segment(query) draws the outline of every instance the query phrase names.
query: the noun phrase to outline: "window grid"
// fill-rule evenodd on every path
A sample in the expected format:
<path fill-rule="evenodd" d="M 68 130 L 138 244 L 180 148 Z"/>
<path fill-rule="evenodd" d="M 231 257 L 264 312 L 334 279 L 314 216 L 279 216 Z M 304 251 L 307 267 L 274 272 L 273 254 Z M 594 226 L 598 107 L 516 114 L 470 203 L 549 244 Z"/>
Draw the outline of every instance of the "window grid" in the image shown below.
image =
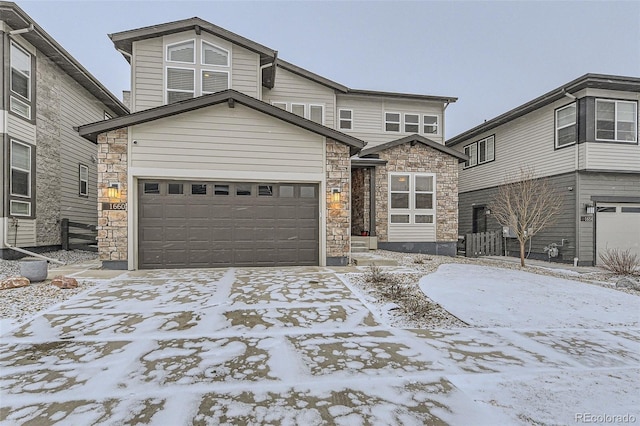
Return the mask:
<path fill-rule="evenodd" d="M 556 110 L 556 129 L 555 133 L 556 147 L 561 147 L 570 145 L 576 143 L 576 103 L 571 104 Z"/>
<path fill-rule="evenodd" d="M 89 181 L 88 183 L 89 170 L 88 166 L 80 164 L 79 167 L 79 195 L 82 196 L 88 196 L 88 187 Z"/>
<path fill-rule="evenodd" d="M 596 99 L 596 140 L 601 141 L 632 142 L 637 142 L 637 103 L 632 101 L 612 100 Z"/>
<path fill-rule="evenodd" d="M 353 110 L 347 109 L 340 109 L 339 112 L 339 129 L 344 130 L 352 130 L 353 128 Z"/>
<path fill-rule="evenodd" d="M 436 204 L 435 195 L 435 175 L 423 173 L 391 173 L 389 179 L 389 224 L 399 224 L 422 225 L 435 223 Z"/>
<path fill-rule="evenodd" d="M 32 99 L 31 89 L 32 77 L 32 58 L 31 54 L 12 41 L 10 45 L 10 60 L 11 64 L 10 73 L 10 89 L 11 93 L 10 102 L 10 110 L 15 113 L 27 119 L 31 119 L 31 106 L 29 103 Z"/>

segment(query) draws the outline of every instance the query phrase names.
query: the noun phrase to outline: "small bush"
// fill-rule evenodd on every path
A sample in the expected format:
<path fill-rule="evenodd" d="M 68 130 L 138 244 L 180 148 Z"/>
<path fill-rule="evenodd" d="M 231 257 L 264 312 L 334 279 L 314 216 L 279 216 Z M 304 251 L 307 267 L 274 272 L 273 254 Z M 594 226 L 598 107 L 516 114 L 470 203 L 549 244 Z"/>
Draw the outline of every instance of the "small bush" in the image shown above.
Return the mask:
<path fill-rule="evenodd" d="M 426 263 L 427 262 L 432 260 L 432 258 L 428 257 L 419 257 L 414 260 L 414 264 L 421 264 L 421 265 Z"/>
<path fill-rule="evenodd" d="M 637 255 L 632 253 L 629 249 L 625 250 L 615 249 L 606 249 L 605 251 L 600 253 L 599 256 L 602 262 L 602 267 L 605 269 L 618 275 L 631 275 L 636 273 L 640 273 L 640 259 Z"/>
<path fill-rule="evenodd" d="M 366 281 L 373 283 L 387 283 L 390 279 L 389 275 L 383 272 L 382 268 L 372 263 L 369 268 L 365 276 Z"/>

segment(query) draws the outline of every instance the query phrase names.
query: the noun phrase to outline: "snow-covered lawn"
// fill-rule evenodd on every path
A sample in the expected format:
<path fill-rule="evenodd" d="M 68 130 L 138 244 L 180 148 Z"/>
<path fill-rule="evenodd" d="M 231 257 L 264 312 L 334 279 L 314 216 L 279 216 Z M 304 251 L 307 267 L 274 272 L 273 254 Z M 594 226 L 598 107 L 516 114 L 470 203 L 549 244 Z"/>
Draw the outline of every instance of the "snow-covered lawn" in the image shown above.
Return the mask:
<path fill-rule="evenodd" d="M 640 356 L 639 297 L 592 285 L 513 270 L 467 265 L 444 265 L 419 282 L 425 293 L 472 327 L 422 330 L 391 327 L 361 292 L 351 292 L 355 285 L 329 268 L 310 268 L 144 271 L 129 272 L 113 279 L 97 280 L 95 286 L 11 329 L 2 329 L 0 348 L 0 423 L 5 424 L 135 424 L 172 425 L 206 424 L 359 425 L 416 425 L 431 424 L 478 425 L 575 424 L 579 414 L 632 416 L 640 422 L 639 370 Z"/>

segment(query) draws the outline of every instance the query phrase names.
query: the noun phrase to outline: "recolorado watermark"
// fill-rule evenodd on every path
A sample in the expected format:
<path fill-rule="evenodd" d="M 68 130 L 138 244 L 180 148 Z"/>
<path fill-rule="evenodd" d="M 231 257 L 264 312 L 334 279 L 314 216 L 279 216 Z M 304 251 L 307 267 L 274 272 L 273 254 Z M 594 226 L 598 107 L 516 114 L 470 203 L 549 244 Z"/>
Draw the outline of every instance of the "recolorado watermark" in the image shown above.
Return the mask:
<path fill-rule="evenodd" d="M 582 413 L 575 413 L 575 423 L 587 423 L 610 424 L 627 424 L 636 423 L 637 419 L 635 415 L 629 414 L 597 414 L 584 412 Z"/>

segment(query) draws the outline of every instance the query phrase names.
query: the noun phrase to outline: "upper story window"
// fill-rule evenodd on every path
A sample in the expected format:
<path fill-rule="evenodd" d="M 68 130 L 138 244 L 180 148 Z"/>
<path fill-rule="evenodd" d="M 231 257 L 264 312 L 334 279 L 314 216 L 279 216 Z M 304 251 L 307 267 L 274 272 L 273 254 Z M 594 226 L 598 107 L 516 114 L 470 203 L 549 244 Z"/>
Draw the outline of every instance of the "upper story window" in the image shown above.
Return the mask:
<path fill-rule="evenodd" d="M 11 41 L 10 50 L 11 76 L 10 83 L 11 94 L 10 103 L 10 110 L 15 113 L 28 119 L 31 119 L 31 107 L 32 93 L 31 95 L 32 62 L 31 55 L 15 43 Z"/>
<path fill-rule="evenodd" d="M 637 103 L 629 101 L 610 100 L 596 99 L 596 140 L 607 141 L 637 142 Z"/>
<path fill-rule="evenodd" d="M 556 147 L 562 147 L 576 143 L 577 137 L 576 114 L 576 103 L 571 104 L 556 110 L 555 125 L 555 133 Z"/>
<path fill-rule="evenodd" d="M 278 108 L 282 109 L 319 124 L 324 124 L 324 105 L 297 103 L 289 103 L 285 102 L 273 101 L 272 105 Z"/>
<path fill-rule="evenodd" d="M 225 90 L 230 87 L 230 55 L 229 51 L 202 40 L 198 44 L 195 39 L 166 45 L 166 103 L 172 103 L 199 96 Z"/>
<path fill-rule="evenodd" d="M 490 136 L 468 145 L 464 147 L 464 152 L 470 159 L 464 163 L 464 168 L 466 168 L 492 161 L 495 159 L 495 135 Z"/>
<path fill-rule="evenodd" d="M 87 165 L 79 164 L 79 196 L 88 196 L 89 169 Z"/>
<path fill-rule="evenodd" d="M 339 129 L 344 130 L 349 130 L 353 129 L 353 110 L 347 109 L 340 109 L 339 112 Z"/>
<path fill-rule="evenodd" d="M 10 214 L 14 216 L 32 216 L 32 204 L 34 197 L 34 192 L 32 186 L 32 172 L 34 153 L 34 149 L 31 145 L 19 142 L 15 140 L 11 140 L 10 149 L 10 161 L 9 165 L 10 171 Z"/>
<path fill-rule="evenodd" d="M 439 134 L 439 120 L 437 115 L 422 115 L 418 113 L 406 113 L 402 114 L 393 112 L 385 112 L 385 120 L 384 129 L 388 132 L 401 132 L 413 134 L 420 134 L 435 135 Z"/>
<path fill-rule="evenodd" d="M 309 105 L 309 120 L 319 124 L 323 124 L 324 122 L 324 107 L 321 105 Z"/>

